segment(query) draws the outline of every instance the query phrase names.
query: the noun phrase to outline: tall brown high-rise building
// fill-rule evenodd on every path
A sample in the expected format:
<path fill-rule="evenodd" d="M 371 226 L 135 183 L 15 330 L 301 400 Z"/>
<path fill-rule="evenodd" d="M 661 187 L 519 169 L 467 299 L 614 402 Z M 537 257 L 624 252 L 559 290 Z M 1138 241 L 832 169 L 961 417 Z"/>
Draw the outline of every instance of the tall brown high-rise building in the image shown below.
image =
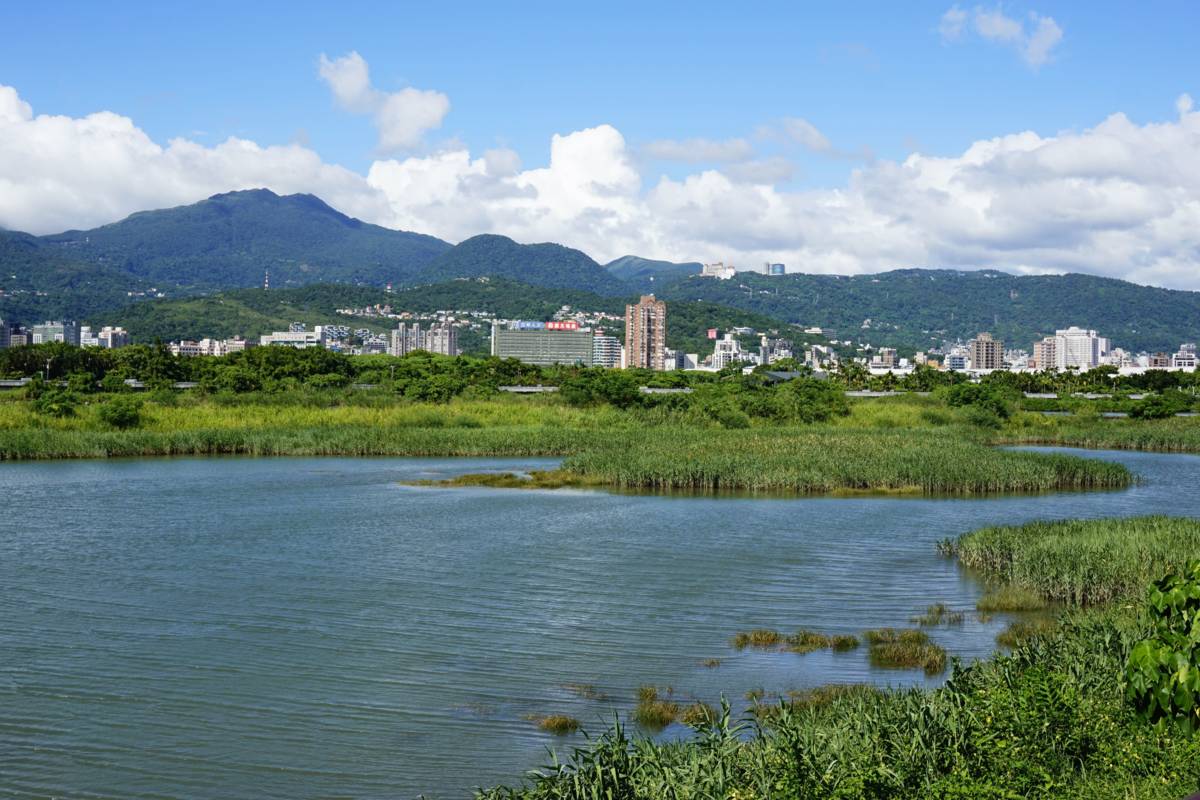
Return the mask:
<path fill-rule="evenodd" d="M 1004 368 L 1004 354 L 1002 342 L 993 339 L 991 333 L 980 333 L 969 345 L 972 370 L 996 370 Z"/>
<path fill-rule="evenodd" d="M 656 370 L 666 370 L 665 356 L 666 326 L 666 303 L 659 301 L 652 294 L 642 296 L 636 305 L 626 305 L 626 366 Z"/>

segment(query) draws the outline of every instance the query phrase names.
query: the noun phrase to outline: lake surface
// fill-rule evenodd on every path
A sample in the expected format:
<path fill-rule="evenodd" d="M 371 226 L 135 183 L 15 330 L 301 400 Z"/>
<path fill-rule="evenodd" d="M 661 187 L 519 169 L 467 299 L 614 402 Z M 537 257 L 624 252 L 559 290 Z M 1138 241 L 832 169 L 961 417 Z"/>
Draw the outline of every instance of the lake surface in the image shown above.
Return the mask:
<path fill-rule="evenodd" d="M 1200 516 L 1200 457 L 1092 452 L 1128 464 L 1146 480 L 1127 491 L 964 500 L 879 498 L 795 499 L 710 498 L 406 487 L 400 481 L 490 469 L 538 468 L 552 461 L 486 459 L 169 459 L 0 464 L 0 797 L 175 798 L 462 797 L 474 786 L 513 781 L 547 760 L 546 748 L 582 741 L 542 734 L 524 716 L 568 712 L 596 731 L 631 707 L 638 684 L 673 686 L 677 697 L 715 701 L 724 693 L 742 710 L 746 690 L 785 691 L 829 682 L 936 683 L 919 672 L 872 670 L 864 652 L 787 654 L 732 651 L 729 638 L 753 626 L 855 633 L 877 626 L 901 626 L 932 601 L 970 610 L 982 587 L 934 549 L 935 541 L 985 525 L 1034 519 L 1167 513 Z M 1004 618 L 930 630 L 953 656 L 987 657 Z M 564 684 L 593 684 L 608 700 L 581 699 Z"/>

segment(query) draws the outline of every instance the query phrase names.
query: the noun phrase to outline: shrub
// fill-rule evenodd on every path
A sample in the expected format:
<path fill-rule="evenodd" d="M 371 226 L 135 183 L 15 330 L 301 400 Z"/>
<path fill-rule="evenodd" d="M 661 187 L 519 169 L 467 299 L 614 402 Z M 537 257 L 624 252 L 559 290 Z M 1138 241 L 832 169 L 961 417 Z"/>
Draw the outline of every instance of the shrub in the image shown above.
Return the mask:
<path fill-rule="evenodd" d="M 137 427 L 141 421 L 142 400 L 127 396 L 119 396 L 111 399 L 99 406 L 97 413 L 102 422 L 117 429 L 128 429 Z"/>
<path fill-rule="evenodd" d="M 41 393 L 33 403 L 34 409 L 38 414 L 59 418 L 74 416 L 79 404 L 79 398 L 75 393 L 65 390 L 52 389 Z"/>
<path fill-rule="evenodd" d="M 1200 561 L 1194 561 L 1178 573 L 1171 573 L 1154 583 L 1149 590 L 1149 609 L 1154 622 L 1154 636 L 1138 643 L 1131 652 L 1126 670 L 1126 696 L 1133 704 L 1140 718 L 1151 723 L 1160 731 L 1171 725 L 1188 736 L 1200 728 Z"/>

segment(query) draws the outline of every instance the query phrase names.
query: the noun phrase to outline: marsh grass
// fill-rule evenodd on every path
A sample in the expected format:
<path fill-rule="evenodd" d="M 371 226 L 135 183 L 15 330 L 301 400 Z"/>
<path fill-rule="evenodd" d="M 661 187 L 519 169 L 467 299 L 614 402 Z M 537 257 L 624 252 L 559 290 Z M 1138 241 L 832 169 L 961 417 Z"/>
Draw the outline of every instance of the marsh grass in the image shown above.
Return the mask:
<path fill-rule="evenodd" d="M 834 635 L 831 639 L 831 649 L 836 652 L 844 652 L 858 648 L 860 643 L 856 636 L 847 634 Z"/>
<path fill-rule="evenodd" d="M 574 408 L 560 401 L 525 398 L 462 399 L 438 405 L 377 398 L 368 403 L 331 396 L 317 402 L 285 395 L 238 397 L 182 397 L 175 406 L 146 402 L 138 429 L 112 430 L 87 413 L 65 420 L 34 414 L 26 401 L 0 402 L 0 459 L 15 459 L 168 455 L 218 455 L 565 456 L 561 470 L 520 480 L 511 476 L 461 480 L 457 485 L 533 488 L 592 485 L 635 491 L 739 492 L 773 494 L 981 494 L 1117 488 L 1129 485 L 1133 476 L 1120 465 L 1079 458 L 995 449 L 964 426 L 921 427 L 919 416 L 902 404 L 890 404 L 886 412 L 859 411 L 836 425 L 784 426 L 765 423 L 742 431 L 699 426 L 689 417 L 654 409 Z M 888 423 L 906 419 L 905 428 Z"/>
<path fill-rule="evenodd" d="M 793 653 L 803 654 L 832 647 L 833 643 L 831 637 L 809 630 L 801 630 L 786 638 L 785 649 Z"/>
<path fill-rule="evenodd" d="M 930 627 L 942 625 L 956 625 L 963 624 L 966 616 L 964 612 L 952 610 L 945 604 L 941 602 L 928 606 L 924 614 L 912 617 L 910 621 L 923 627 Z"/>
<path fill-rule="evenodd" d="M 1033 638 L 1048 636 L 1059 629 L 1059 622 L 1053 617 L 1036 617 L 1031 619 L 1022 619 L 1014 620 L 1001 632 L 996 637 L 996 644 L 1012 649 Z"/>
<path fill-rule="evenodd" d="M 657 687 L 650 685 L 644 685 L 638 688 L 637 703 L 632 713 L 632 717 L 637 724 L 646 729 L 653 731 L 659 731 L 675 722 L 679 718 L 681 711 L 679 704 L 672 699 L 673 691 L 669 686 L 665 691 L 665 697 L 661 695 Z"/>
<path fill-rule="evenodd" d="M 685 707 L 679 717 L 680 722 L 694 728 L 714 725 L 719 720 L 719 714 L 713 707 L 705 703 L 697 701 Z"/>
<path fill-rule="evenodd" d="M 536 724 L 539 729 L 560 736 L 566 735 L 576 732 L 581 726 L 580 721 L 574 717 L 558 714 L 552 715 L 530 715 L 525 718 Z"/>
<path fill-rule="evenodd" d="M 980 611 L 1036 610 L 1049 601 L 1088 606 L 1141 595 L 1152 580 L 1200 554 L 1200 520 L 1157 516 L 1135 518 L 1038 522 L 1017 526 L 987 528 L 961 536 L 958 545 L 960 563 L 1004 584 L 1005 588 L 980 600 Z"/>
<path fill-rule="evenodd" d="M 869 660 L 872 665 L 880 668 L 897 669 L 922 668 L 927 675 L 939 674 L 945 670 L 947 659 L 946 650 L 931 641 L 925 632 L 917 629 L 901 629 L 886 628 L 866 631 L 865 636 L 869 644 Z"/>
<path fill-rule="evenodd" d="M 736 633 L 732 641 L 733 647 L 739 651 L 748 648 L 766 649 L 779 647 L 785 642 L 786 638 L 782 633 L 769 629 L 754 629 L 754 630 Z"/>
<path fill-rule="evenodd" d="M 718 658 L 707 658 L 700 662 L 701 666 L 710 669 L 718 668 L 723 664 L 722 659 Z"/>
<path fill-rule="evenodd" d="M 1019 585 L 1009 584 L 992 589 L 985 593 L 976 603 L 977 610 L 985 614 L 991 614 L 1007 612 L 1025 612 L 1045 610 L 1048 606 L 1047 600 L 1035 590 Z"/>

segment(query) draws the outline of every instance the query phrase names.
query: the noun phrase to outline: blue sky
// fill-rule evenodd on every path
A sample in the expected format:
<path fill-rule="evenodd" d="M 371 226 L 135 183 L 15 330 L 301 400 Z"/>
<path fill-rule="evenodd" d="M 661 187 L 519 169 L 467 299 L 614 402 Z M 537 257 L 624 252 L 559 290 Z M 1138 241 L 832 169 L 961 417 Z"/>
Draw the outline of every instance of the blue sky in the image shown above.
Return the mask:
<path fill-rule="evenodd" d="M 721 160 L 656 157 L 655 141 L 745 140 L 756 164 L 774 159 L 769 182 L 778 193 L 844 189 L 855 172 L 878 162 L 900 163 L 912 153 L 958 158 L 975 142 L 1029 130 L 1043 137 L 1088 130 L 1120 111 L 1135 125 L 1174 121 L 1180 96 L 1200 92 L 1195 36 L 1200 27 L 1200 5 L 1181 1 L 1143 4 L 1039 1 L 1031 3 L 645 4 L 499 4 L 225 3 L 17 4 L 6 10 L 4 45 L 0 50 L 0 85 L 12 87 L 34 112 L 80 119 L 103 109 L 125 117 L 160 146 L 179 136 L 209 148 L 234 137 L 264 146 L 296 143 L 328 163 L 365 176 L 377 163 L 461 150 L 474 158 L 494 147 L 515 151 L 524 170 L 547 166 L 551 136 L 610 126 L 620 133 L 646 196 L 663 176 L 679 183 L 708 169 L 721 169 Z M 411 146 L 383 151 L 370 114 L 347 111 L 317 73 L 322 53 L 334 60 L 353 52 L 369 65 L 371 85 L 381 96 L 410 87 L 445 95 L 450 110 Z M 728 246 L 729 258 L 754 259 L 770 250 L 805 259 L 802 242 L 785 242 L 772 235 Z M 697 254 L 695 238 L 663 234 L 643 242 L 655 255 L 717 260 L 721 247 Z M 503 214 L 453 224 L 398 212 L 394 225 L 425 222 L 439 235 L 464 234 L 472 223 L 503 230 Z M 762 129 L 800 118 L 818 130 L 828 146 L 814 149 Z M 1021 42 L 1046 18 L 1060 33 L 1034 64 Z M 1033 264 L 1027 240 L 1014 268 L 1058 270 L 1072 267 L 1061 258 Z M 1023 33 L 985 35 L 980 15 L 996 15 Z M 945 36 L 945 15 L 956 8 L 966 19 L 957 37 Z"/>

